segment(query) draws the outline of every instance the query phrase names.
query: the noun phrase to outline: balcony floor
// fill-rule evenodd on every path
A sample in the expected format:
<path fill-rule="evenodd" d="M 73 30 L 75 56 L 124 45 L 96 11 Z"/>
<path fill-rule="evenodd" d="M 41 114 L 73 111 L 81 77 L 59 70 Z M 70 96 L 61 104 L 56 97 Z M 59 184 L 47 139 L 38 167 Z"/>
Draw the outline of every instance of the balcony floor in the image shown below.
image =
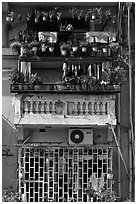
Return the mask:
<path fill-rule="evenodd" d="M 70 116 L 56 115 L 46 114 L 35 114 L 31 113 L 31 114 L 26 115 L 22 118 L 19 120 L 15 120 L 14 122 L 15 124 L 26 125 L 36 125 L 34 124 L 40 125 L 38 124 L 45 125 L 56 125 L 79 126 L 83 125 L 81 126 L 87 125 L 85 126 L 97 125 L 99 126 L 111 124 L 114 125 L 116 125 L 116 120 L 115 116 L 101 115 L 94 115 Z"/>

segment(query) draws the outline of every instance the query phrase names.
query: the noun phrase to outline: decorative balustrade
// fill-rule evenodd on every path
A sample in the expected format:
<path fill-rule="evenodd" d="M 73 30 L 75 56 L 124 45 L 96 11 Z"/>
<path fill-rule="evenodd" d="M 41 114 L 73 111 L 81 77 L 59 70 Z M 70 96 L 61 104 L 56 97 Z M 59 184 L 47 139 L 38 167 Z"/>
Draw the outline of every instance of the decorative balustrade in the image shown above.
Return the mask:
<path fill-rule="evenodd" d="M 75 94 L 65 94 L 65 95 L 60 93 L 56 94 L 52 94 L 50 93 L 45 95 L 43 94 L 34 94 L 22 95 L 17 95 L 15 105 L 15 110 L 16 108 L 15 114 L 16 122 L 18 123 L 19 121 L 27 124 L 28 123 L 24 121 L 29 121 L 29 123 L 35 123 L 39 124 L 48 122 L 48 124 L 53 123 L 53 121 L 58 123 L 65 124 L 67 121 L 67 124 L 72 124 L 79 121 L 83 124 L 85 123 L 90 124 L 95 123 L 99 124 L 99 119 L 101 123 L 106 124 L 110 118 L 115 125 L 116 120 L 115 115 L 115 95 L 110 94 L 104 95 L 97 95 Z M 83 120 L 80 119 L 85 119 Z"/>

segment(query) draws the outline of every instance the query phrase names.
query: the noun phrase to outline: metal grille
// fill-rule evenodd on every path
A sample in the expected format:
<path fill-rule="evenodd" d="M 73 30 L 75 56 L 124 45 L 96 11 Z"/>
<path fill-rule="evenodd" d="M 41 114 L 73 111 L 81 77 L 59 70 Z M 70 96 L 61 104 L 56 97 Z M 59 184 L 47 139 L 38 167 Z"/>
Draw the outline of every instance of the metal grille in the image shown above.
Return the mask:
<path fill-rule="evenodd" d="M 88 187 L 88 183 L 90 176 L 94 173 L 96 174 L 97 178 L 101 178 L 102 172 L 104 175 L 106 188 L 112 190 L 112 181 L 107 178 L 108 173 L 112 172 L 112 147 L 98 147 L 94 146 L 90 147 L 70 147 L 66 146 L 60 147 L 44 147 L 25 147 L 19 149 L 19 191 L 22 195 L 24 201 L 29 202 L 42 202 L 46 198 L 47 198 L 56 202 L 67 202 L 71 201 L 82 202 L 87 202 L 87 196 L 83 190 Z"/>

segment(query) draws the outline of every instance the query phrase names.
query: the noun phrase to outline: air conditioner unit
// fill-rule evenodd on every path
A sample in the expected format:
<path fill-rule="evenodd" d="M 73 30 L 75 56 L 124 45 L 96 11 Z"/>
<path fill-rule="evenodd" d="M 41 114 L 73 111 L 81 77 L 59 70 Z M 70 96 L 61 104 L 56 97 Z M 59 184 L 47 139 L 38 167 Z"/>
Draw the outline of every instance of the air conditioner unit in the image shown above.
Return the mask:
<path fill-rule="evenodd" d="M 85 128 L 81 129 L 69 129 L 69 144 L 76 145 L 89 145 L 93 144 L 93 129 L 87 128 L 89 129 L 84 129 Z"/>

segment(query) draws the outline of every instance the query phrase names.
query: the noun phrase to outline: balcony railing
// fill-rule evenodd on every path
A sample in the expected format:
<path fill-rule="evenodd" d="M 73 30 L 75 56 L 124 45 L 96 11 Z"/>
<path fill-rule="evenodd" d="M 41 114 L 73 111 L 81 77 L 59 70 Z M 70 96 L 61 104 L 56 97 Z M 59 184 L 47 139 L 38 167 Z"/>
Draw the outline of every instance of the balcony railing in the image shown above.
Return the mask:
<path fill-rule="evenodd" d="M 30 94 L 29 93 L 24 95 L 17 95 L 15 102 L 15 124 L 21 123 L 24 124 L 51 124 L 82 125 L 93 125 L 91 124 L 105 125 L 111 122 L 114 126 L 116 122 L 115 111 L 115 95 L 111 94 L 97 95 L 90 95 L 80 93 L 74 94 L 76 93 L 70 94 L 57 93 L 53 94 L 52 93 L 42 94 L 34 94 L 36 93 Z"/>
<path fill-rule="evenodd" d="M 99 93 L 105 93 L 120 92 L 120 85 L 114 85 L 106 84 L 108 85 L 102 84 L 103 85 L 99 84 L 88 85 L 82 84 L 50 84 L 43 84 L 36 86 L 31 84 L 25 83 L 27 84 L 11 84 L 10 89 L 11 93 L 15 93 L 34 92 L 63 92 L 63 91 L 67 93 L 78 92 Z"/>

